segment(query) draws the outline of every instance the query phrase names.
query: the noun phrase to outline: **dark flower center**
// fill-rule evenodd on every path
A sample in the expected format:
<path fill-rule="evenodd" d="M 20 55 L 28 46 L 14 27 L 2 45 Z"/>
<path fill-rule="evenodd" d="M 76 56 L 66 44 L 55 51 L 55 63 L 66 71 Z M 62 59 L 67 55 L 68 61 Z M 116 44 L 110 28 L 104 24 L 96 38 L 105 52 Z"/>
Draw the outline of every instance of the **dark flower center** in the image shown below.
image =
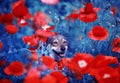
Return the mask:
<path fill-rule="evenodd" d="M 116 46 L 120 47 L 120 42 L 118 42 L 117 41 Z"/>

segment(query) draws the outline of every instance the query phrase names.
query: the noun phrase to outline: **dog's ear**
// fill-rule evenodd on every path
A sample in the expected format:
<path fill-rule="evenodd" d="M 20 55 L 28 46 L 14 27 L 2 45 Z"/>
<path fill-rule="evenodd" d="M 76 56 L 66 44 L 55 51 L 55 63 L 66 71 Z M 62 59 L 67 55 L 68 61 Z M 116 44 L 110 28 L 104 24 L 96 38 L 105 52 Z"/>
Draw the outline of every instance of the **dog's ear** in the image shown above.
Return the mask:
<path fill-rule="evenodd" d="M 53 38 L 51 37 L 49 37 L 46 42 L 46 44 L 51 44 Z"/>

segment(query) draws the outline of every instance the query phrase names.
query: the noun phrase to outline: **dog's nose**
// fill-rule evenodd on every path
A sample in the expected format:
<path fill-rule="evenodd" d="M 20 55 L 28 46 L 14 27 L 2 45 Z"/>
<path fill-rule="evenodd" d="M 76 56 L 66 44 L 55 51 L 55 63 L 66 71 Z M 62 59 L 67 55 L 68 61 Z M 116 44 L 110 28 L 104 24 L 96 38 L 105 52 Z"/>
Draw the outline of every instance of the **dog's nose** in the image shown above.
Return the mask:
<path fill-rule="evenodd" d="M 61 51 L 65 51 L 65 47 L 63 45 L 61 48 Z"/>

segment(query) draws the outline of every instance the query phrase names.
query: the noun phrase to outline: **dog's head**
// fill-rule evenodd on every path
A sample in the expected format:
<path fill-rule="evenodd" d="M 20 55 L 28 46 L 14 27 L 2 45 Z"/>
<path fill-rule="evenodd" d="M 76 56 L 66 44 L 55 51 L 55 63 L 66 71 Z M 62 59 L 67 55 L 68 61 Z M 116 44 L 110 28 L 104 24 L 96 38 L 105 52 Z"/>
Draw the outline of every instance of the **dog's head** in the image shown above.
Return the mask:
<path fill-rule="evenodd" d="M 61 35 L 54 35 L 56 36 L 49 37 L 47 41 L 48 42 L 46 43 L 51 45 L 51 48 L 54 54 L 60 57 L 64 57 L 66 52 L 68 48 L 68 43 L 66 39 L 64 39 L 66 38 Z"/>

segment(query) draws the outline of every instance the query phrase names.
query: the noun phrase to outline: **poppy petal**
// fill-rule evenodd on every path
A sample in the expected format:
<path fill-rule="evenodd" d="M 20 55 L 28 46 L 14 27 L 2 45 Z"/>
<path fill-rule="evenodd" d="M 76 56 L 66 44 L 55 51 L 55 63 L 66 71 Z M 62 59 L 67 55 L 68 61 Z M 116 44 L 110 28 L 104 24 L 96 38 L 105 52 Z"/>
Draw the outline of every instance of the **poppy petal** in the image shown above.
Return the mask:
<path fill-rule="evenodd" d="M 24 80 L 24 83 L 35 83 L 33 82 L 37 83 L 41 83 L 40 80 L 40 72 L 36 70 L 38 69 L 35 69 L 31 68 L 28 72 L 28 73 Z"/>
<path fill-rule="evenodd" d="M 0 41 L 0 51 L 2 49 L 3 45 L 2 41 L 1 43 Z"/>
<path fill-rule="evenodd" d="M 118 60 L 117 57 L 107 56 L 101 54 L 97 55 L 97 56 L 93 61 L 91 65 L 93 69 L 94 68 L 99 68 L 103 67 L 108 66 L 111 64 L 118 64 Z"/>
<path fill-rule="evenodd" d="M 10 80 L 5 78 L 1 79 L 0 78 L 0 83 L 14 83 Z"/>
<path fill-rule="evenodd" d="M 90 38 L 96 41 L 97 40 L 98 40 L 102 41 L 107 39 L 109 34 L 108 31 L 108 30 L 101 26 L 97 26 L 93 27 L 93 28 L 88 34 L 89 38 Z"/>
<path fill-rule="evenodd" d="M 47 76 L 43 77 L 44 78 L 40 81 L 43 83 L 50 83 L 48 82 L 52 83 L 56 83 L 57 82 L 55 78 L 54 77 L 50 75 L 45 75 Z"/>
<path fill-rule="evenodd" d="M 32 52 L 32 56 L 30 58 L 31 60 L 38 61 L 38 54 L 36 52 Z"/>
<path fill-rule="evenodd" d="M 15 61 L 11 63 L 4 69 L 4 72 L 8 75 L 20 76 L 24 74 L 25 70 L 24 65 L 23 63 L 18 61 Z"/>
<path fill-rule="evenodd" d="M 30 45 L 31 46 L 36 46 L 38 44 L 38 40 L 32 36 L 24 36 L 22 39 L 25 43 Z"/>
<path fill-rule="evenodd" d="M 42 60 L 45 65 L 50 69 L 54 69 L 57 65 L 57 64 L 54 59 L 48 56 L 42 56 Z"/>
<path fill-rule="evenodd" d="M 14 25 L 6 25 L 6 29 L 9 34 L 16 34 L 14 33 L 18 32 L 18 28 Z"/>
<path fill-rule="evenodd" d="M 62 83 L 68 83 L 68 78 L 61 73 L 63 72 L 57 71 L 53 72 L 49 75 L 52 75 L 55 79 L 56 77 L 57 82 Z"/>
<path fill-rule="evenodd" d="M 120 53 L 120 38 L 115 38 L 112 43 L 112 51 Z"/>
<path fill-rule="evenodd" d="M 96 69 L 97 70 L 92 70 L 95 72 L 90 74 L 94 76 L 95 76 L 95 77 L 99 83 L 113 83 L 114 80 L 115 83 L 119 83 L 120 79 L 119 80 L 119 75 L 118 70 L 117 72 L 114 68 L 106 66 L 107 67 Z"/>

